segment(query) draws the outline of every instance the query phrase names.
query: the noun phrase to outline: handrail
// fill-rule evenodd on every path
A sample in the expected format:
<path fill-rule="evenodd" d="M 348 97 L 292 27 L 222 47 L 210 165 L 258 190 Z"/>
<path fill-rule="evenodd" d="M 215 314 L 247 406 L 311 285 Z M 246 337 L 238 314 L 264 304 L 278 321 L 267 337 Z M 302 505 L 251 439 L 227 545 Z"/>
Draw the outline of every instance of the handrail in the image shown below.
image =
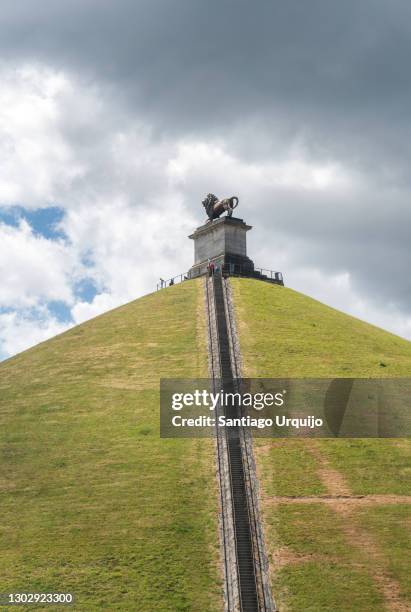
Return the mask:
<path fill-rule="evenodd" d="M 263 276 L 277 282 L 283 282 L 283 276 L 281 272 L 263 268 L 258 267 L 254 267 L 253 270 L 246 266 L 242 266 L 241 264 L 225 264 L 223 267 L 223 276 L 241 276 L 252 277 L 258 275 Z"/>
<path fill-rule="evenodd" d="M 238 547 L 236 534 L 237 532 L 237 528 L 236 517 L 234 507 L 234 498 L 233 483 L 232 466 L 230 458 L 230 451 L 227 447 L 229 478 L 231 497 L 231 513 L 235 538 L 236 560 L 236 568 L 238 591 L 241 609 L 243 608 L 242 603 L 241 583 L 238 559 Z M 216 279 L 213 277 L 213 298 L 215 318 L 215 326 L 217 341 L 217 349 L 220 357 L 219 362 L 220 380 L 223 384 L 223 373 L 221 363 L 221 339 L 217 316 L 217 304 L 215 286 L 216 288 Z M 227 435 L 227 431 L 225 429 L 224 433 L 225 441 L 228 448 Z M 223 294 L 223 302 L 224 300 L 224 293 L 222 276 L 221 278 L 221 286 Z M 231 355 L 230 360 L 231 377 L 234 383 L 232 372 Z M 224 305 L 224 313 L 225 311 L 225 303 Z M 219 275 L 216 272 L 216 277 Z"/>
<path fill-rule="evenodd" d="M 257 278 L 261 277 L 261 280 L 268 280 L 280 284 L 284 284 L 283 276 L 281 272 L 257 267 L 253 269 L 247 266 L 243 266 L 240 264 L 224 264 L 222 270 L 223 277 L 234 276 Z M 203 273 L 195 276 L 190 276 L 190 272 L 188 271 L 166 279 L 161 278 L 156 287 L 156 291 L 181 282 L 207 275 Z"/>
<path fill-rule="evenodd" d="M 214 288 L 212 298 L 210 294 L 210 287 L 208 277 L 205 280 L 207 307 L 209 339 L 209 344 L 211 359 L 211 370 L 213 385 L 213 392 L 216 391 L 216 364 L 214 361 L 214 351 L 218 351 L 218 345 L 216 348 L 214 341 L 212 331 L 212 323 L 211 310 L 214 303 Z M 229 610 L 233 609 L 230 601 L 231 595 L 230 589 L 228 586 L 230 569 L 229 566 L 229 557 L 226 538 L 225 535 L 227 530 L 226 523 L 226 517 L 224 511 L 224 496 L 222 483 L 220 480 L 220 496 L 222 528 L 222 538 L 224 550 L 224 559 L 226 586 L 227 608 Z M 223 463 L 221 445 L 221 434 L 218 428 L 216 428 L 216 447 L 219 475 L 223 474 Z M 216 320 L 215 323 L 216 335 L 218 336 L 218 328 Z M 218 337 L 217 340 L 217 346 L 218 344 Z M 220 378 L 221 380 L 221 371 Z"/>
<path fill-rule="evenodd" d="M 177 283 L 182 282 L 185 280 L 189 280 L 188 272 L 186 272 L 177 275 L 173 277 L 166 279 L 164 279 L 160 278 L 160 280 L 157 284 L 157 291 L 160 289 L 166 288 L 168 286 L 172 286 Z"/>

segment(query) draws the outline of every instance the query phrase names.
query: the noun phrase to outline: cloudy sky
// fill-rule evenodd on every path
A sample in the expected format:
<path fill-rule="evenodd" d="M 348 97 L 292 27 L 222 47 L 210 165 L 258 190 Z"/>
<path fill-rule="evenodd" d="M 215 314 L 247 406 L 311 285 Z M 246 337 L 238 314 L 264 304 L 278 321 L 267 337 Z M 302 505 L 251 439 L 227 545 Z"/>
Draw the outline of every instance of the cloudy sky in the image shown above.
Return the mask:
<path fill-rule="evenodd" d="M 168 277 L 189 269 L 193 259 L 192 244 L 186 236 L 205 219 L 200 201 L 209 190 L 221 197 L 239 195 L 238 214 L 255 227 L 249 235 L 249 254 L 259 266 L 283 271 L 287 285 L 411 340 L 411 266 L 410 243 L 411 213 L 411 80 L 409 70 L 411 51 L 411 4 L 406 0 L 286 0 L 201 0 L 1 0 L 0 33 L 0 358 L 5 358 L 92 316 L 153 290 L 159 277 Z"/>

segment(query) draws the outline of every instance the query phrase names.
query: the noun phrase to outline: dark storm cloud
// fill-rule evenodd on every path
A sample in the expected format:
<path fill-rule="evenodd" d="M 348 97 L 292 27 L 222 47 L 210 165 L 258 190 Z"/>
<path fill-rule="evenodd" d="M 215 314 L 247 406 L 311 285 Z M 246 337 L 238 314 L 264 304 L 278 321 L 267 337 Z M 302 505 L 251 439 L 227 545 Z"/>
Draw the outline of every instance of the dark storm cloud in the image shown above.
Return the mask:
<path fill-rule="evenodd" d="M 2 3 L 1 49 L 3 58 L 37 59 L 106 83 L 131 108 L 143 113 L 156 128 L 170 133 L 219 134 L 236 139 L 230 131 L 247 120 L 254 120 L 256 130 L 265 134 L 261 147 L 257 137 L 251 147 L 251 155 L 274 154 L 274 141 L 286 141 L 294 134 L 304 130 L 312 155 L 323 157 L 332 153 L 353 159 L 362 166 L 375 166 L 362 153 L 378 149 L 396 157 L 410 154 L 409 141 L 398 138 L 406 124 L 411 95 L 407 66 L 411 50 L 411 6 L 407 2 L 347 1 L 342 3 L 323 0 L 278 2 L 265 0 L 253 3 L 243 1 L 147 0 L 76 0 L 66 3 L 44 0 L 40 3 L 6 1 Z M 237 146 L 245 156 L 249 147 L 237 139 Z"/>
<path fill-rule="evenodd" d="M 397 123 L 410 101 L 410 84 L 406 69 L 410 52 L 411 7 L 408 2 L 348 1 L 343 3 L 323 0 L 277 2 L 272 0 L 252 3 L 241 0 L 224 1 L 168 0 L 76 0 L 66 3 L 44 0 L 40 3 L 2 1 L 2 56 L 36 58 L 106 80 L 152 115 L 164 120 L 164 126 L 174 119 L 180 127 L 199 130 L 241 120 L 244 116 L 268 118 L 279 110 L 285 111 L 305 126 L 341 114 L 340 123 L 346 126 L 350 114 L 376 121 L 379 111 Z"/>
<path fill-rule="evenodd" d="M 411 85 L 408 66 L 411 55 L 411 5 L 408 1 L 354 0 L 269 1 L 121 0 L 88 0 L 20 2 L 2 0 L 0 47 L 3 59 L 36 60 L 81 75 L 86 81 L 95 79 L 132 114 L 147 118 L 158 136 L 220 138 L 234 155 L 251 162 L 279 160 L 296 137 L 303 141 L 305 154 L 313 161 L 336 160 L 362 176 L 362 188 L 350 193 L 340 193 L 323 203 L 319 194 L 273 189 L 256 194 L 253 223 L 265 223 L 267 234 L 280 233 L 295 243 L 294 261 L 309 263 L 327 272 L 349 271 L 356 289 L 377 301 L 386 299 L 381 287 L 394 303 L 408 313 L 411 306 L 411 290 L 407 275 L 411 263 L 409 250 L 411 133 L 410 125 Z"/>

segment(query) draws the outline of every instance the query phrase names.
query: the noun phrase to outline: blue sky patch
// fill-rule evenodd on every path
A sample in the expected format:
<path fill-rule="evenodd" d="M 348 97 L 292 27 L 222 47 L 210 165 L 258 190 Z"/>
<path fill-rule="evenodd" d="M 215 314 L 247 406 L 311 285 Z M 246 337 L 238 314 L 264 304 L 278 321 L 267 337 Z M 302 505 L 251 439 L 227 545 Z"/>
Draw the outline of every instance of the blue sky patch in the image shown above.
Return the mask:
<path fill-rule="evenodd" d="M 17 227 L 21 219 L 25 219 L 32 229 L 34 233 L 47 239 L 54 240 L 65 238 L 65 234 L 57 227 L 63 218 L 65 213 L 64 209 L 56 206 L 33 210 L 26 209 L 22 206 L 13 206 L 0 210 L 0 221 L 12 226 Z"/>
<path fill-rule="evenodd" d="M 73 322 L 71 314 L 71 310 L 64 301 L 56 300 L 51 301 L 47 302 L 47 308 L 51 315 L 55 317 L 59 322 Z"/>
<path fill-rule="evenodd" d="M 81 301 L 90 303 L 98 293 L 97 289 L 94 283 L 91 279 L 82 279 L 81 281 L 77 282 L 75 286 L 74 291 L 76 298 L 80 299 Z"/>
<path fill-rule="evenodd" d="M 0 314 L 5 314 L 15 312 L 15 309 L 10 307 L 1 307 L 0 305 Z"/>

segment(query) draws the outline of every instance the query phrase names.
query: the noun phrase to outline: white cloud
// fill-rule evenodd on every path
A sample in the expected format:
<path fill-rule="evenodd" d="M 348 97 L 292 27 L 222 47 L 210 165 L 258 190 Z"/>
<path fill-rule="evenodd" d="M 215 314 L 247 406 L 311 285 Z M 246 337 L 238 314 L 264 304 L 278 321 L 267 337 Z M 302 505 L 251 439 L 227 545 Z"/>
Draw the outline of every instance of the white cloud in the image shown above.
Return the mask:
<path fill-rule="evenodd" d="M 75 254 L 70 247 L 61 241 L 52 241 L 34 234 L 26 221 L 22 220 L 17 227 L 10 226 L 0 223 L 0 272 L 1 284 L 0 307 L 31 308 L 42 302 L 53 300 L 60 300 L 70 303 L 74 302 L 71 285 L 75 277 L 77 268 Z"/>
<path fill-rule="evenodd" d="M 41 318 L 37 316 L 33 317 L 15 312 L 9 313 L 0 313 L 0 358 L 5 358 L 25 350 L 38 343 L 46 340 L 68 329 L 70 325 L 58 321 L 54 318 L 46 315 Z"/>
<path fill-rule="evenodd" d="M 299 291 L 341 311 L 398 335 L 411 340 L 411 317 L 405 317 L 395 306 L 387 304 L 384 310 L 378 308 L 358 294 L 352 286 L 349 272 L 332 275 L 326 275 L 321 270 L 305 267 L 300 268 L 294 268 L 288 276 L 288 282 Z"/>
<path fill-rule="evenodd" d="M 122 116 L 122 109 L 103 102 L 95 86 L 86 88 L 62 74 L 34 67 L 10 70 L 3 67 L 4 87 L 0 117 L 0 157 L 0 205 L 21 204 L 28 208 L 56 204 L 66 211 L 59 228 L 66 234 L 67 240 L 51 240 L 34 234 L 27 222 L 21 221 L 17 227 L 0 224 L 0 271 L 2 275 L 0 306 L 15 309 L 14 315 L 4 315 L 0 339 L 5 353 L 13 353 L 50 334 L 56 327 L 55 320 L 40 310 L 49 300 L 61 300 L 71 307 L 73 321 L 77 323 L 152 290 L 160 276 L 166 277 L 184 271 L 191 259 L 192 246 L 185 237 L 195 224 L 194 217 L 183 208 L 182 197 L 167 176 L 168 161 L 175 151 L 174 143 L 152 144 L 148 127 Z M 92 280 L 100 292 L 90 304 L 74 297 L 74 283 L 84 277 Z"/>
<path fill-rule="evenodd" d="M 26 207 L 42 207 L 56 200 L 62 187 L 80 175 L 82 170 L 59 128 L 61 120 L 61 101 L 70 96 L 75 95 L 72 84 L 64 75 L 44 68 L 29 66 L 11 69 L 3 65 L 1 70 L 0 111 L 0 203 L 4 205 L 23 202 Z"/>
<path fill-rule="evenodd" d="M 411 338 L 411 321 L 393 307 L 376 307 L 365 293 L 360 296 L 351 281 L 352 266 L 342 270 L 327 269 L 329 255 L 320 249 L 318 257 L 324 260 L 324 269 L 303 260 L 316 251 L 315 238 L 310 237 L 311 231 L 326 232 L 329 217 L 337 217 L 341 227 L 352 219 L 352 213 L 368 186 L 358 172 L 333 159 L 320 162 L 311 158 L 300 142 L 291 141 L 286 149 L 264 160 L 250 162 L 235 156 L 223 141 L 206 142 L 193 139 L 155 139 L 149 125 L 125 111 L 120 102 L 95 84 L 80 82 L 71 76 L 39 66 L 9 68 L 2 65 L 0 71 L 3 87 L 0 96 L 0 205 L 19 204 L 31 209 L 56 204 L 66 211 L 61 226 L 68 240 L 51 240 L 35 235 L 25 221 L 17 227 L 0 225 L 0 269 L 2 280 L 0 307 L 14 308 L 14 312 L 1 314 L 0 340 L 4 353 L 11 354 L 66 328 L 43 309 L 49 300 L 63 300 L 71 309 L 73 321 L 78 323 L 153 290 L 159 277 L 165 278 L 187 270 L 192 262 L 192 244 L 186 237 L 204 217 L 200 202 L 204 194 L 211 190 L 220 195 L 240 195 L 241 206 L 239 214 L 255 225 L 250 242 L 250 255 L 257 264 L 282 270 L 288 284 L 329 304 Z M 84 277 L 90 278 L 99 290 L 90 304 L 74 295 L 75 282 Z M 344 200 L 347 204 L 343 211 L 337 207 Z M 301 243 L 300 234 L 308 236 L 307 242 Z M 311 199 L 300 205 L 307 193 Z M 351 208 L 351 217 L 345 213 Z"/>
<path fill-rule="evenodd" d="M 97 316 L 124 303 L 120 297 L 115 297 L 111 294 L 106 293 L 97 294 L 91 302 L 78 301 L 71 310 L 74 322 L 78 324 Z"/>
<path fill-rule="evenodd" d="M 168 174 L 177 185 L 186 185 L 193 177 L 204 178 L 204 174 L 213 181 L 223 179 L 226 184 L 232 184 L 234 188 L 239 185 L 249 184 L 250 189 L 263 188 L 290 188 L 298 190 L 307 190 L 320 191 L 326 189 L 349 189 L 354 182 L 354 173 L 348 171 L 340 164 L 335 161 L 320 162 L 308 159 L 303 147 L 299 142 L 291 141 L 288 150 L 284 150 L 281 161 L 261 160 L 258 164 L 242 160 L 228 152 L 222 143 L 190 142 L 185 142 L 178 144 L 176 154 L 170 161 L 168 167 Z"/>

